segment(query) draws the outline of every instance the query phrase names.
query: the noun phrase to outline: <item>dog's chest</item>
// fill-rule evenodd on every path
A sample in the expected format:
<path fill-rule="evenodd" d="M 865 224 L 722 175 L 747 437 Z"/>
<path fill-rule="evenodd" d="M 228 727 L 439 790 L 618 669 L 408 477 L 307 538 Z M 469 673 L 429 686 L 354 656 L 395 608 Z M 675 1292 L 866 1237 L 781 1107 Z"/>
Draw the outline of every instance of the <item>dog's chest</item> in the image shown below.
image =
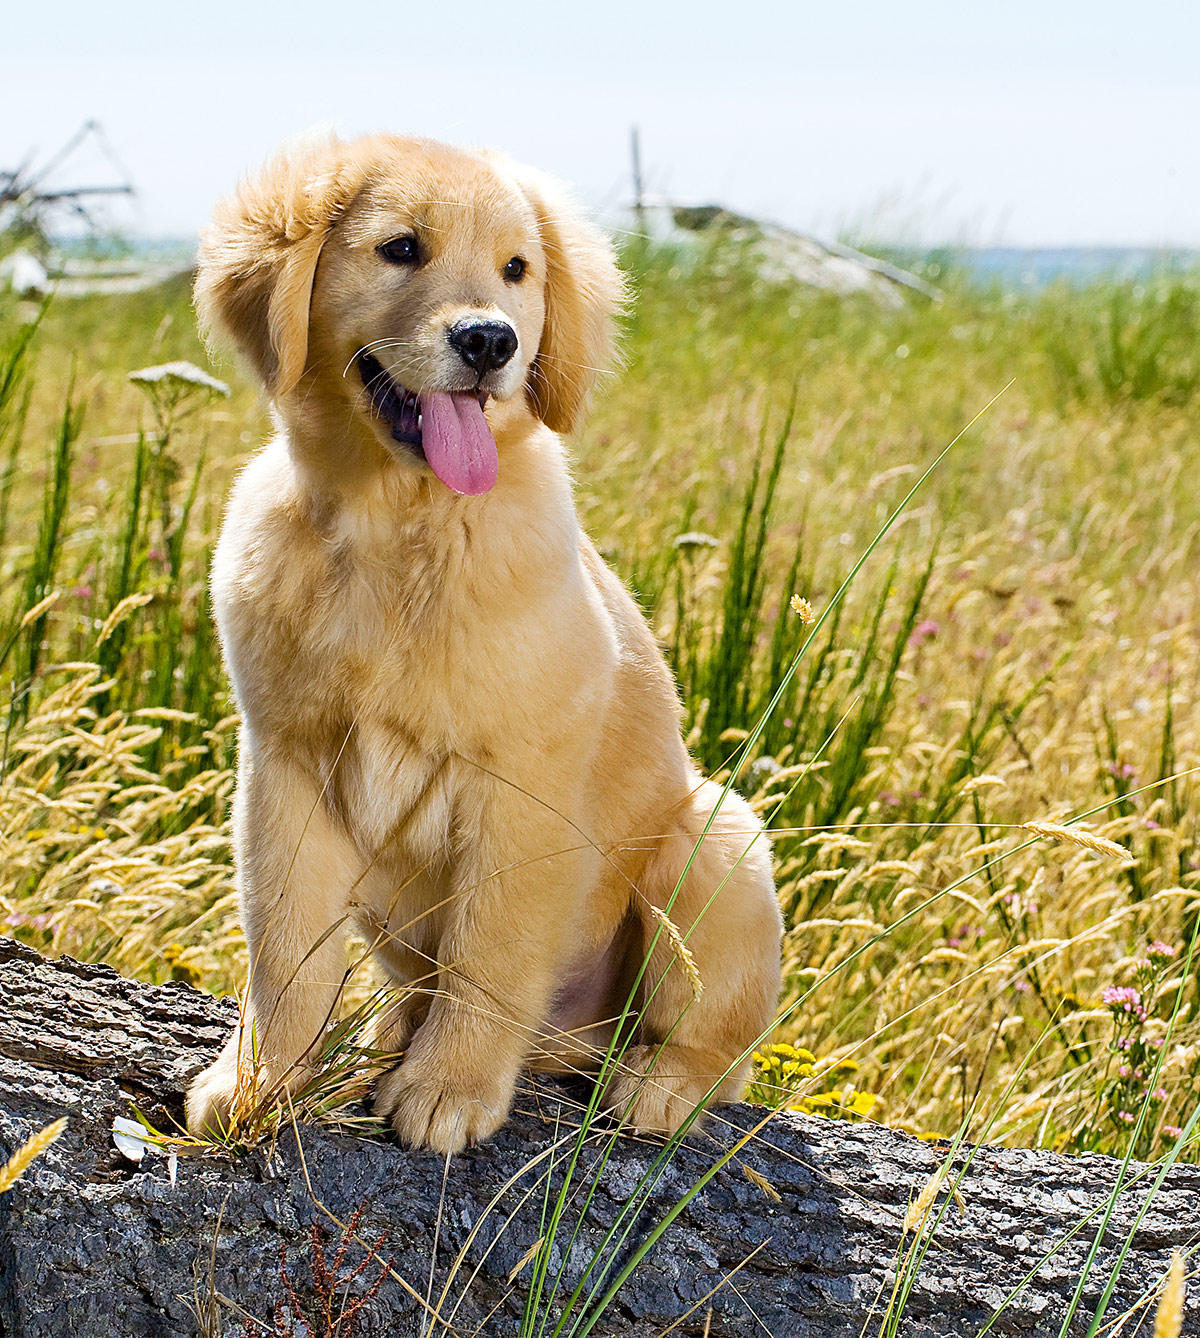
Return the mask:
<path fill-rule="evenodd" d="M 454 810 L 461 769 L 450 755 L 426 749 L 397 722 L 364 716 L 349 726 L 343 748 L 326 762 L 326 790 L 330 804 L 367 858 L 382 857 L 423 863 L 448 859 L 454 821 Z"/>
<path fill-rule="evenodd" d="M 612 638 L 580 565 L 577 531 L 531 512 L 519 546 L 500 541 L 486 525 L 437 530 L 428 520 L 316 527 L 298 521 L 263 530 L 263 538 L 250 545 L 236 524 L 223 540 L 214 588 L 227 659 L 248 728 L 311 759 L 330 809 L 368 859 L 382 849 L 417 860 L 448 859 L 451 848 L 471 842 L 455 825 L 477 810 L 483 775 L 509 770 L 514 747 L 524 758 L 588 729 L 598 716 L 596 684 L 615 657 Z"/>
<path fill-rule="evenodd" d="M 479 702 L 480 690 L 474 679 L 480 657 L 472 654 L 463 627 L 449 614 L 445 600 L 413 604 L 413 580 L 400 585 L 384 579 L 376 587 L 351 585 L 320 612 L 320 634 L 312 640 L 320 649 L 309 670 L 324 681 L 327 709 L 346 723 L 343 738 L 329 738 L 325 762 L 328 792 L 341 820 L 368 858 L 379 854 L 408 863 L 448 862 L 454 831 L 456 807 L 470 758 L 480 752 L 480 722 L 471 704 Z"/>

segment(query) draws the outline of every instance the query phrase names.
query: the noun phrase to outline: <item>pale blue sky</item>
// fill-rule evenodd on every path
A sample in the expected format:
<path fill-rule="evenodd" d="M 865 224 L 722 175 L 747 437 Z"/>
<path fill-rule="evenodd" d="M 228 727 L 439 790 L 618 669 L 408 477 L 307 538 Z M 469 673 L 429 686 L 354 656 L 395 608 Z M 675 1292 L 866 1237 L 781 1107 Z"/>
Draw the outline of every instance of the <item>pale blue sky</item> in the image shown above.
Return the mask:
<path fill-rule="evenodd" d="M 384 128 L 500 147 L 567 180 L 593 207 L 610 208 L 628 195 L 628 126 L 640 124 L 649 183 L 683 202 L 718 202 L 829 236 L 841 231 L 989 244 L 1200 244 L 1200 5 L 1194 1 L 1014 0 L 1000 6 L 936 1 L 832 3 L 560 4 L 409 0 L 399 5 L 279 0 L 269 5 L 203 0 L 185 10 L 163 0 L 102 5 L 62 0 L 5 15 L 0 43 L 0 164 L 12 165 L 32 147 L 51 152 L 88 116 L 99 118 L 142 191 L 141 205 L 116 217 L 150 234 L 186 234 L 200 227 L 213 201 L 287 136 L 324 121 L 347 134 Z M 102 164 L 88 154 L 73 174 L 102 176 Z"/>

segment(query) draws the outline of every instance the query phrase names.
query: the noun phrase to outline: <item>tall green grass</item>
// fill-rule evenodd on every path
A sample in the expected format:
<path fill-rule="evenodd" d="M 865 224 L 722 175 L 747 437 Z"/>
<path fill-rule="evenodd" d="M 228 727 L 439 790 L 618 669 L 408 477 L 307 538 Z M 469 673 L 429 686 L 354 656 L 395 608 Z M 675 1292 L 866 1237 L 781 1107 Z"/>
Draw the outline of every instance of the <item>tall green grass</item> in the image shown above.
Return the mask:
<path fill-rule="evenodd" d="M 0 641 L 0 667 L 11 685 L 10 727 L 28 717 L 29 706 L 56 663 L 95 660 L 106 685 L 92 704 L 95 711 L 158 712 L 164 727 L 144 756 L 147 767 L 181 785 L 205 766 L 229 764 L 225 745 L 216 756 L 203 742 L 204 732 L 229 712 L 227 690 L 207 601 L 207 566 L 211 540 L 199 540 L 189 529 L 204 462 L 198 461 L 178 501 L 173 500 L 179 466 L 171 454 L 171 425 L 163 420 L 154 433 L 138 432 L 131 469 L 103 524 L 77 537 L 74 571 L 65 570 L 64 547 L 71 530 L 72 493 L 79 470 L 78 447 L 87 407 L 72 381 L 66 388 L 61 415 L 44 458 L 40 515 L 28 551 L 17 560 L 24 570 L 6 611 Z M 31 324 L 12 333 L 0 357 L 0 450 L 8 449 L 0 499 L 8 504 L 22 463 L 22 430 L 28 411 L 28 363 L 36 335 Z"/>

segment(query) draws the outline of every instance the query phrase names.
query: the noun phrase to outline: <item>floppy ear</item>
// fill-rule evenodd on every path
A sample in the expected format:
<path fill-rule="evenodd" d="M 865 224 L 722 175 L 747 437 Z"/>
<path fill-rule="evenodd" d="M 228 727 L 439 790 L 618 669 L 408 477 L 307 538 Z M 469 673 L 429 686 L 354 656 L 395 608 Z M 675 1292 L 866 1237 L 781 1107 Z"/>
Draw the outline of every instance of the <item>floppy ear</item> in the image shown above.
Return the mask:
<path fill-rule="evenodd" d="M 360 179 L 345 145 L 331 135 L 288 145 L 254 177 L 243 181 L 234 194 L 219 203 L 201 242 L 194 297 L 204 335 L 223 335 L 248 357 L 271 397 L 276 399 L 293 389 L 303 373 L 307 359 L 309 306 L 318 257 L 330 226 L 354 196 Z"/>
<path fill-rule="evenodd" d="M 614 356 L 615 320 L 625 298 L 624 280 L 616 265 L 612 245 L 602 230 L 588 222 L 553 181 L 529 169 L 517 168 L 518 183 L 534 209 L 546 259 L 545 318 L 539 349 L 530 371 L 527 391 L 537 416 L 555 432 L 570 433 L 578 424 L 588 395 L 599 375 L 606 370 Z"/>

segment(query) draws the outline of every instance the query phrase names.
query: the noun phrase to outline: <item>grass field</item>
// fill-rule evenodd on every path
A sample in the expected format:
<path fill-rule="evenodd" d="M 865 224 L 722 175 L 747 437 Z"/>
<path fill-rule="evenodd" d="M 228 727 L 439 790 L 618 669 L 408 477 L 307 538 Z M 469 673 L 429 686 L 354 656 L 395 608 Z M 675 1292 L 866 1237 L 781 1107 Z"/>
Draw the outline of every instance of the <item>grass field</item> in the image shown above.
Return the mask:
<path fill-rule="evenodd" d="M 1200 1080 L 1197 976 L 1188 952 L 1200 920 L 1197 566 L 1200 559 L 1198 281 L 1192 276 L 1026 295 L 974 290 L 941 266 L 945 300 L 889 308 L 762 280 L 742 251 L 628 250 L 636 297 L 628 324 L 625 368 L 607 381 L 574 452 L 583 524 L 640 597 L 681 683 L 693 752 L 718 778 L 758 723 L 810 630 L 789 603 L 798 594 L 821 616 L 847 573 L 926 466 L 1003 389 L 918 492 L 807 647 L 738 776 L 775 828 L 779 894 L 788 922 L 782 1043 L 792 1045 L 761 1065 L 758 1096 L 916 1130 L 1031 1146 L 1196 1158 L 1190 1131 Z M 148 980 L 182 977 L 219 993 L 244 975 L 225 826 L 235 726 L 205 603 L 206 562 L 229 481 L 267 429 L 265 408 L 234 368 L 212 368 L 197 339 L 185 285 L 148 293 L 52 303 L 35 326 L 11 299 L 0 306 L 0 623 L 5 721 L 0 788 L 0 914 L 5 930 L 42 951 L 104 960 Z M 230 380 L 232 396 L 153 400 L 128 372 L 183 358 Z M 1021 827 L 1087 815 L 1083 825 L 1042 837 Z"/>

